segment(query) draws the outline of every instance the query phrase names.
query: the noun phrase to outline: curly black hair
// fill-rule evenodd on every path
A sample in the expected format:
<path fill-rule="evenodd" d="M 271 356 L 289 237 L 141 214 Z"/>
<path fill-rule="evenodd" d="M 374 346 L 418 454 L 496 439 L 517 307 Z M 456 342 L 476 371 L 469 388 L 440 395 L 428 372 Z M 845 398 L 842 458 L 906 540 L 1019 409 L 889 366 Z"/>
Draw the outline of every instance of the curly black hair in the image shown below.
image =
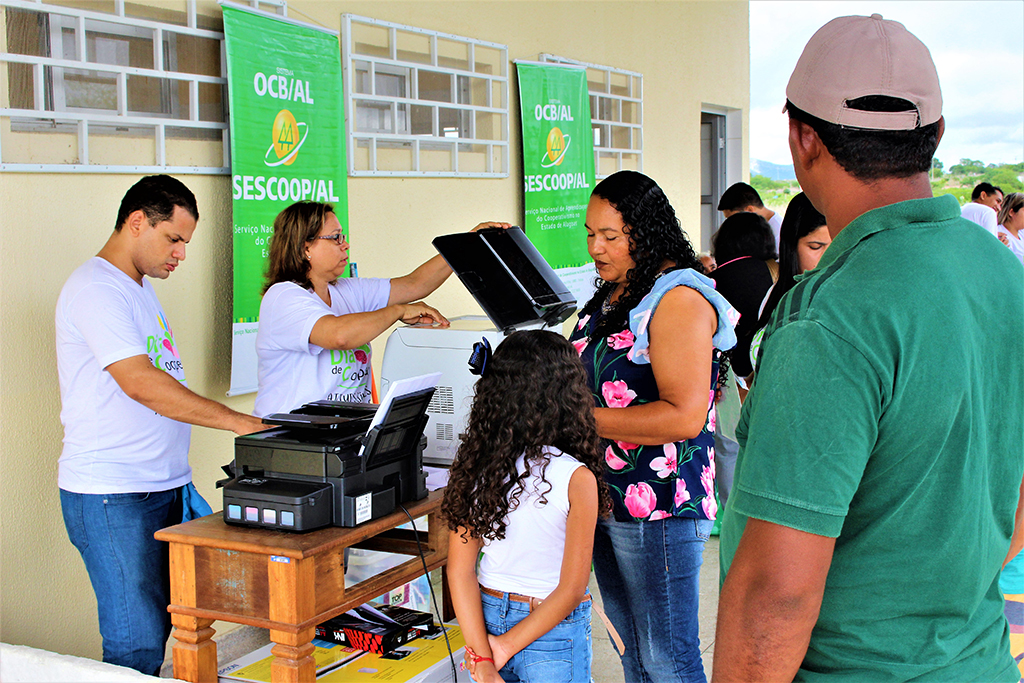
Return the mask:
<path fill-rule="evenodd" d="M 452 467 L 441 510 L 449 529 L 455 531 L 463 527 L 472 538 L 501 539 L 505 537 L 508 513 L 516 508 L 528 474 L 535 464 L 541 464 L 541 480 L 552 490 L 544 476 L 550 457 L 542 449 L 550 445 L 576 458 L 596 476 L 599 489 L 599 510 L 607 511 L 611 505 L 603 474 L 603 460 L 593 412 L 594 405 L 585 370 L 574 347 L 563 337 L 550 331 L 530 330 L 514 333 L 505 339 L 494 353 L 476 387 L 466 433 L 462 440 Z M 522 474 L 517 473 L 516 460 L 524 454 L 528 466 Z"/>
<path fill-rule="evenodd" d="M 641 173 L 627 170 L 618 172 L 602 180 L 592 192 L 592 196 L 604 199 L 621 214 L 629 241 L 629 254 L 635 265 L 628 271 L 625 290 L 611 309 L 596 325 L 592 336 L 598 338 L 619 332 L 627 326 L 629 313 L 652 288 L 656 278 L 668 261 L 680 268 L 691 268 L 700 273 L 705 272 L 666 195 L 653 179 Z M 597 310 L 617 284 L 596 279 L 597 291 L 581 311 L 581 317 Z"/>

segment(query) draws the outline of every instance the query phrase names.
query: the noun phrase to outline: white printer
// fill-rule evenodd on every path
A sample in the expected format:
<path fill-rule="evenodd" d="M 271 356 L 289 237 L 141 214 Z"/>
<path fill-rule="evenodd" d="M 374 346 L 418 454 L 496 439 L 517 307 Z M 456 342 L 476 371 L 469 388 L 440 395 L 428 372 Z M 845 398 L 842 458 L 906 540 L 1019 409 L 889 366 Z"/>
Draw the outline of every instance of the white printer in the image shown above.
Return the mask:
<path fill-rule="evenodd" d="M 442 374 L 427 410 L 427 424 L 424 431 L 427 441 L 423 456 L 424 464 L 449 466 L 456 454 L 471 404 L 476 377 L 469 372 L 468 360 L 474 343 L 486 337 L 494 349 L 512 331 L 548 327 L 560 332 L 561 325 L 576 309 L 576 300 L 519 227 L 504 230 L 495 228 L 439 237 L 432 241 L 435 247 L 488 315 L 454 318 L 450 328 L 410 326 L 398 328 L 388 337 L 382 362 L 381 392 L 385 393 L 392 381 L 431 372 Z"/>

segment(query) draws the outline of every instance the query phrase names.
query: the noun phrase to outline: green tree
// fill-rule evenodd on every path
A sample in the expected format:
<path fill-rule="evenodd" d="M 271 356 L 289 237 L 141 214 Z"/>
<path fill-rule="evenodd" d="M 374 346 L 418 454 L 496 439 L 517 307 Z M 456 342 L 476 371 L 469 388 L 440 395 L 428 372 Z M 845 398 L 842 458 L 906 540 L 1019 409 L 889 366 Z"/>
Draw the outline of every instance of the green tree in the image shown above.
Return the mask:
<path fill-rule="evenodd" d="M 980 174 L 985 171 L 985 167 L 984 162 L 977 160 L 973 160 L 965 158 L 961 158 L 959 163 L 950 167 L 949 172 L 955 175 L 965 175 Z"/>
<path fill-rule="evenodd" d="M 992 184 L 1001 188 L 1004 193 L 1017 192 L 1024 191 L 1024 184 L 1019 179 L 1010 165 L 1001 165 L 997 167 L 987 169 L 982 176 L 981 180 Z"/>
<path fill-rule="evenodd" d="M 752 174 L 751 176 L 750 185 L 760 193 L 781 189 L 789 184 L 785 182 L 775 181 L 765 176 L 757 174 Z"/>

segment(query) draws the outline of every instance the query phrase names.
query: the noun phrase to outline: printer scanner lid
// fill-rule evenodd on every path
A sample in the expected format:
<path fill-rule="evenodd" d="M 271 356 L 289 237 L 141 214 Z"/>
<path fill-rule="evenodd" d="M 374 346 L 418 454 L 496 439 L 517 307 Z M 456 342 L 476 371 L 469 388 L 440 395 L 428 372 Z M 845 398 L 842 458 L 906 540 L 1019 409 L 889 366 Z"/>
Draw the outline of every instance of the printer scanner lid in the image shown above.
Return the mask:
<path fill-rule="evenodd" d="M 567 319 L 576 309 L 576 300 L 561 280 L 521 229 L 515 226 L 508 229 L 486 228 L 478 231 L 437 237 L 432 243 L 483 309 L 497 328 L 506 331 L 523 326 L 539 323 L 553 326 Z"/>

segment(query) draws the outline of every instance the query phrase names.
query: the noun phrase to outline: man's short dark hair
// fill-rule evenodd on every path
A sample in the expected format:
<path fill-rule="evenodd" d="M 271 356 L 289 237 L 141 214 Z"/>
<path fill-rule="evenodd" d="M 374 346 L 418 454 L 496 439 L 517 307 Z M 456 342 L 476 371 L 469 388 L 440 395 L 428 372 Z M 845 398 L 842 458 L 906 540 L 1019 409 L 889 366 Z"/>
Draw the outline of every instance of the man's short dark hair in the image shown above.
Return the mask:
<path fill-rule="evenodd" d="M 180 181 L 168 175 L 145 176 L 129 189 L 122 199 L 115 225 L 115 231 L 119 231 L 130 214 L 138 210 L 143 211 L 151 225 L 171 220 L 176 206 L 182 207 L 198 222 L 199 214 L 194 194 Z"/>
<path fill-rule="evenodd" d="M 743 209 L 749 206 L 761 209 L 764 205 L 758 193 L 751 185 L 742 182 L 738 182 L 729 187 L 722 195 L 718 204 L 717 211 L 735 211 Z"/>
<path fill-rule="evenodd" d="M 930 170 L 939 139 L 939 121 L 911 130 L 872 130 L 847 127 L 827 122 L 803 111 L 788 101 L 786 107 L 790 117 L 809 126 L 815 131 L 830 154 L 845 171 L 861 181 L 868 182 L 885 178 L 906 178 Z M 872 95 L 847 101 L 848 108 L 864 111 L 894 112 L 915 111 L 914 106 L 906 100 L 885 96 Z"/>
<path fill-rule="evenodd" d="M 991 195 L 997 192 L 1004 194 L 1000 187 L 985 182 L 980 183 L 972 190 L 972 202 L 981 198 L 982 193 Z"/>

